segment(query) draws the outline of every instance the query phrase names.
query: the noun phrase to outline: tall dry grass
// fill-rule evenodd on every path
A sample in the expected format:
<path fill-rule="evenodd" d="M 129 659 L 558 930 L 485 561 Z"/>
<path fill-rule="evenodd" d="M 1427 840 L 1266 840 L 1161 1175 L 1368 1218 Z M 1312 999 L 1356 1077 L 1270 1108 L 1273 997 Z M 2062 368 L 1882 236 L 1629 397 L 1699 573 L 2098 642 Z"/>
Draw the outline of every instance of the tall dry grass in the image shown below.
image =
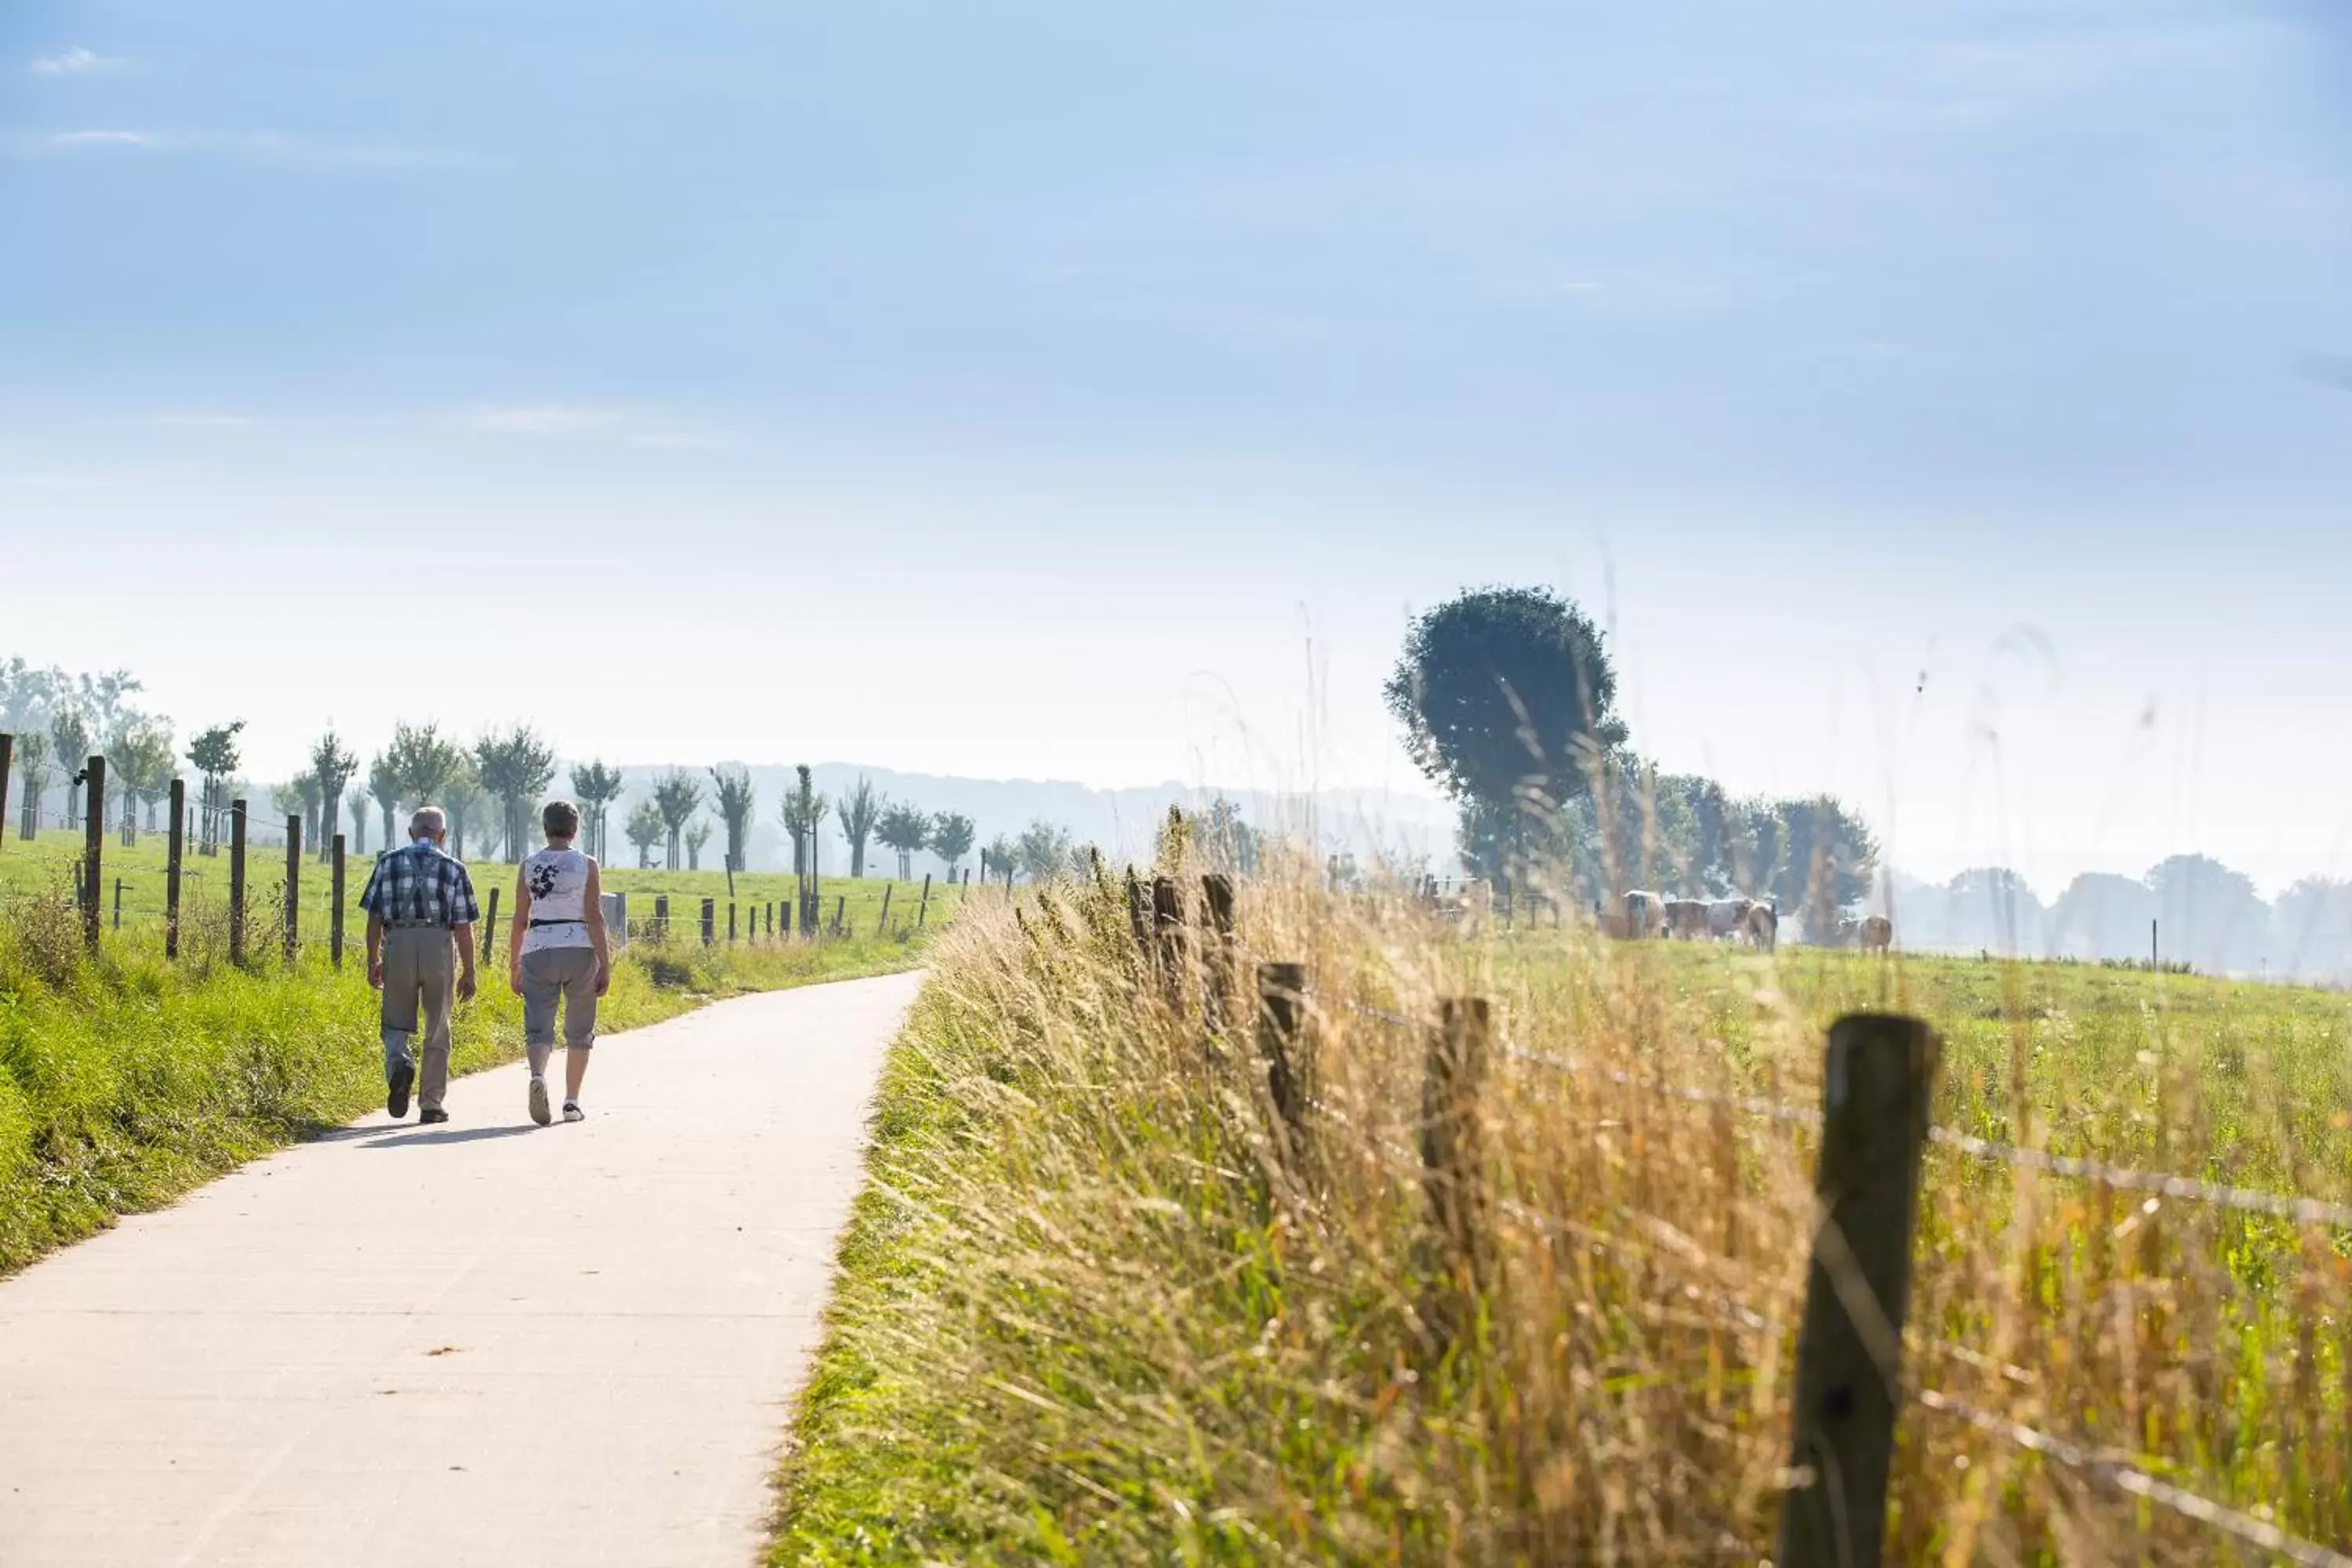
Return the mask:
<path fill-rule="evenodd" d="M 1615 943 L 1574 927 L 1538 933 L 1446 926 L 1403 896 L 1333 894 L 1296 867 L 1244 888 L 1233 964 L 1195 940 L 1171 990 L 1139 954 L 1123 889 L 1108 881 L 966 907 L 887 1073 L 867 1192 L 845 1244 L 832 1331 L 786 1468 L 776 1562 L 1757 1563 L 1769 1556 L 1782 1497 L 1794 1353 L 1813 1215 L 1814 1130 L 1725 1100 L 1818 1105 L 1823 995 L 1911 984 L 1849 956 L 1727 957 Z M 1938 1149 L 1928 1159 L 1905 1381 L 1976 1413 L 1907 1404 L 1895 1472 L 1888 1562 L 2206 1563 L 2272 1560 L 2242 1538 L 2265 1523 L 2311 1542 L 2352 1542 L 2352 1294 L 2340 1232 L 2126 1195 Z M 1431 1027 L 1449 996 L 1492 1001 L 1496 1052 L 1476 1107 L 1484 1157 L 1466 1205 L 1482 1242 L 1473 1268 L 1437 1234 L 1418 1149 Z M 1252 1031 L 1247 973 L 1260 958 L 1307 964 L 1308 1118 L 1302 1146 L 1287 1142 Z M 2012 1059 L 1951 1062 L 1938 1105 L 1996 1131 L 2004 1083 L 2030 1127 L 2048 1009 L 2005 1032 Z M 2235 1537 L 2021 1445 L 2012 1422 L 2233 1510 Z M 2203 1100 L 2179 1076 L 2148 1105 L 2134 1084 L 2111 1120 L 2075 1119 L 2070 1138 L 2169 1129 L 2168 1152 L 2193 1166 Z"/>

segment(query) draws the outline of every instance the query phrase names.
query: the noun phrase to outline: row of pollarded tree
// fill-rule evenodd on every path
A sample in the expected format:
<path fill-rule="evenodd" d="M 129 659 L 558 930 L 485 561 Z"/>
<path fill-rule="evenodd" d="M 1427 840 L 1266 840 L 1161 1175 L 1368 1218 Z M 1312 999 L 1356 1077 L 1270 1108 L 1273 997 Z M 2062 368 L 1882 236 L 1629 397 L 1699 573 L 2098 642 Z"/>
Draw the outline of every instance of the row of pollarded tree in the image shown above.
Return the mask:
<path fill-rule="evenodd" d="M 814 788 L 810 766 L 796 767 L 796 781 L 779 804 L 778 819 L 793 847 L 793 871 L 798 876 L 814 869 L 818 831 L 830 817 L 850 847 L 852 878 L 864 876 L 868 845 L 876 842 L 897 852 L 898 878 L 910 878 L 912 855 L 927 849 L 940 857 L 952 876 L 972 847 L 975 829 L 971 817 L 956 813 L 925 813 L 910 804 L 887 800 L 863 775 L 837 802 Z M 745 870 L 759 795 L 748 768 L 728 763 L 697 773 L 676 767 L 660 775 L 624 821 L 624 833 L 635 850 L 639 868 L 651 868 L 657 849 L 667 868 L 698 868 L 701 849 L 719 828 L 725 833 L 724 868 Z M 707 805 L 718 820 L 700 815 Z"/>

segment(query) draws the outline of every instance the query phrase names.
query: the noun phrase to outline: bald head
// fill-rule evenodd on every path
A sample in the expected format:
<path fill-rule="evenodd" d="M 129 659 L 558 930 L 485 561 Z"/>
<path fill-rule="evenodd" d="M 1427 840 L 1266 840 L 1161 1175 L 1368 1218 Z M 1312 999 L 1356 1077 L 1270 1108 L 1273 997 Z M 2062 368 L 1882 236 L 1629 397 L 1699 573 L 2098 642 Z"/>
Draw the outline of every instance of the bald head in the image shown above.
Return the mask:
<path fill-rule="evenodd" d="M 409 835 L 412 840 L 428 838 L 438 841 L 446 832 L 446 819 L 442 808 L 427 805 L 415 809 L 409 822 Z"/>

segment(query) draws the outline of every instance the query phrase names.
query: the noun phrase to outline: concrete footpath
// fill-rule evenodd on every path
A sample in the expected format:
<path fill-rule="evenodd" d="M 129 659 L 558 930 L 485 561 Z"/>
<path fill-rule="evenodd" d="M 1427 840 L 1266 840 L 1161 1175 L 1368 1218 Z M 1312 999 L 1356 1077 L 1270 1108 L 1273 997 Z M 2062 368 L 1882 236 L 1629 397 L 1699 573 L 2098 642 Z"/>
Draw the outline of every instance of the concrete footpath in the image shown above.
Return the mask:
<path fill-rule="evenodd" d="M 835 1237 L 857 1185 L 866 1105 L 883 1054 L 919 984 L 908 974 L 746 997 L 599 1043 L 579 1125 L 531 1125 L 520 1064 L 457 1081 L 445 1127 L 393 1126 L 383 1114 L 242 1169 L 163 1212 L 139 1216 L 0 1283 L 0 1563 L 12 1568 L 289 1568 L 746 1565 L 757 1560 L 780 1437 L 817 1337 Z"/>

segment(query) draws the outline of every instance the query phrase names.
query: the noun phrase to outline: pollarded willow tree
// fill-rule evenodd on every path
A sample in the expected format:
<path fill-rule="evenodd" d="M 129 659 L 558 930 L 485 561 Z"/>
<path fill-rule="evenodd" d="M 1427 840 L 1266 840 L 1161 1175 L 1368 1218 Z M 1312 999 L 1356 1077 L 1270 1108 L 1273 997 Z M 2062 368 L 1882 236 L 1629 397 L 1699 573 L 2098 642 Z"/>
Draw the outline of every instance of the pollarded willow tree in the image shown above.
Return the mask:
<path fill-rule="evenodd" d="M 192 739 L 188 758 L 201 774 L 200 848 L 207 856 L 217 852 L 220 813 L 227 804 L 222 797 L 224 781 L 236 773 L 240 762 L 240 736 L 247 721 L 238 720 L 201 731 Z"/>
<path fill-rule="evenodd" d="M 698 870 L 700 853 L 714 834 L 713 823 L 706 816 L 697 816 L 681 836 L 688 858 L 688 870 Z"/>
<path fill-rule="evenodd" d="M 19 823 L 19 839 L 30 841 L 37 837 L 39 823 L 39 804 L 49 777 L 49 743 L 47 735 L 38 730 L 28 730 L 17 738 L 15 753 L 22 796 Z"/>
<path fill-rule="evenodd" d="M 125 844 L 135 843 L 138 829 L 133 806 L 142 803 L 147 808 L 147 827 L 153 830 L 158 804 L 167 796 L 174 759 L 174 745 L 168 725 L 159 719 L 136 721 L 111 746 L 114 767 L 123 787 L 122 837 Z"/>
<path fill-rule="evenodd" d="M 931 850 L 945 864 L 950 882 L 956 878 L 962 858 L 971 850 L 975 834 L 975 825 L 970 816 L 960 814 L 942 812 L 932 819 L 928 844 Z"/>
<path fill-rule="evenodd" d="M 360 856 L 367 855 L 367 829 L 373 804 L 371 791 L 366 784 L 352 786 L 347 793 L 343 803 L 352 825 L 352 853 Z"/>
<path fill-rule="evenodd" d="M 89 718 L 78 702 L 59 707 L 50 720 L 50 736 L 55 754 L 62 769 L 77 774 L 84 765 L 94 743 Z M 79 792 L 68 786 L 64 801 L 64 826 L 69 830 L 80 826 Z"/>
<path fill-rule="evenodd" d="M 838 817 L 841 829 L 851 848 L 851 878 L 863 878 L 866 844 L 873 834 L 887 803 L 864 774 L 860 774 L 855 786 L 843 796 L 839 804 Z"/>
<path fill-rule="evenodd" d="M 624 820 L 625 836 L 637 852 L 636 861 L 638 869 L 652 868 L 654 848 L 665 841 L 667 829 L 663 815 L 655 801 L 649 798 L 639 802 Z"/>
<path fill-rule="evenodd" d="M 541 795 L 553 778 L 557 763 L 552 747 L 530 725 L 518 724 L 503 731 L 492 731 L 482 736 L 472 748 L 475 769 L 484 790 L 499 804 L 502 835 L 509 858 L 519 861 L 530 851 L 532 818 Z"/>
<path fill-rule="evenodd" d="M 680 868 L 683 832 L 703 799 L 701 784 L 683 770 L 673 768 L 655 784 L 651 800 L 664 826 L 666 840 L 666 868 L 673 870 Z"/>
<path fill-rule="evenodd" d="M 324 804 L 317 836 L 317 855 L 321 860 L 330 857 L 333 821 L 347 787 L 358 768 L 358 759 L 331 727 L 313 743 L 310 755 L 310 771 L 317 776 Z"/>
<path fill-rule="evenodd" d="M 780 818 L 793 843 L 793 873 L 797 878 L 806 876 L 814 865 L 811 852 L 814 846 L 817 831 L 830 810 L 829 799 L 814 789 L 811 767 L 805 764 L 796 765 L 796 783 L 781 803 Z"/>
<path fill-rule="evenodd" d="M 465 753 L 457 745 L 442 736 L 436 724 L 414 725 L 397 722 L 393 742 L 384 755 L 397 785 L 397 797 L 414 807 L 445 805 L 441 796 L 465 763 Z M 393 837 L 388 832 L 387 847 L 393 847 Z"/>
<path fill-rule="evenodd" d="M 485 816 L 485 808 L 494 804 L 488 792 L 482 787 L 476 764 L 470 758 L 461 755 L 457 768 L 444 784 L 436 802 L 444 810 L 451 837 L 453 853 L 461 859 L 466 858 L 467 838 L 474 826 Z M 480 846 L 486 859 L 495 843 L 494 837 Z"/>
<path fill-rule="evenodd" d="M 880 814 L 876 824 L 876 836 L 882 844 L 897 853 L 897 878 L 903 881 L 911 879 L 911 856 L 925 847 L 929 838 L 931 821 L 929 816 L 903 802 L 887 804 Z"/>
<path fill-rule="evenodd" d="M 570 776 L 575 800 L 583 814 L 582 837 L 585 840 L 585 851 L 601 860 L 607 853 L 607 817 L 611 807 L 622 792 L 625 782 L 620 769 L 595 760 L 572 766 Z"/>
<path fill-rule="evenodd" d="M 748 870 L 748 844 L 756 796 L 753 784 L 748 770 L 740 765 L 723 765 L 709 769 L 713 783 L 714 801 L 727 833 L 726 868 L 730 873 Z"/>
<path fill-rule="evenodd" d="M 371 763 L 366 781 L 366 792 L 382 816 L 383 851 L 388 851 L 397 847 L 396 818 L 404 780 L 389 752 L 378 754 Z"/>

